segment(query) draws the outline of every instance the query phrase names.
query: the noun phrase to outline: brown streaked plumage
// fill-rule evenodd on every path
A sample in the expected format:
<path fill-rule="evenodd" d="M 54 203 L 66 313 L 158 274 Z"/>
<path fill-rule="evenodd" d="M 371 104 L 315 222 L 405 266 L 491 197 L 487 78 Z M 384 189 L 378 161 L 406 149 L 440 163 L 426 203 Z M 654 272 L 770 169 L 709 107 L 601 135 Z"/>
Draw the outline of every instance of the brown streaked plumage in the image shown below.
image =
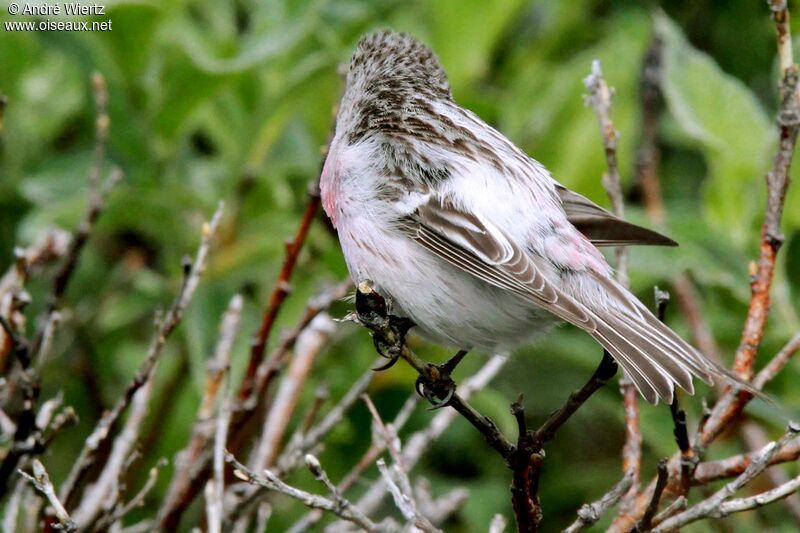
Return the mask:
<path fill-rule="evenodd" d="M 461 348 L 490 350 L 516 346 L 564 319 L 592 335 L 624 368 L 648 402 L 672 401 L 675 384 L 693 393 L 692 374 L 709 383 L 727 373 L 662 324 L 635 297 L 613 279 L 611 269 L 595 246 L 638 244 L 676 245 L 670 238 L 622 220 L 555 181 L 546 169 L 475 115 L 454 103 L 445 73 L 432 51 L 408 35 L 385 31 L 362 38 L 353 57 L 337 119 L 336 131 L 321 177 L 322 203 L 337 229 L 353 281 L 372 280 L 380 292 L 393 298 L 397 312 L 410 316 L 425 337 Z"/>

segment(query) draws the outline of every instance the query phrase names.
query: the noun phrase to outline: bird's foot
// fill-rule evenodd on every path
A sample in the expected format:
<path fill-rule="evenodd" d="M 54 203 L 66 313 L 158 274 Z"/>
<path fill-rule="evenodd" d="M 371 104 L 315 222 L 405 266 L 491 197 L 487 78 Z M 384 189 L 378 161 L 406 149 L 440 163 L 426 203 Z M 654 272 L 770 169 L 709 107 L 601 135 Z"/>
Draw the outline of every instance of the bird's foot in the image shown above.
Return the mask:
<path fill-rule="evenodd" d="M 389 360 L 385 364 L 371 369 L 374 371 L 381 371 L 386 370 L 394 366 L 401 356 L 406 334 L 409 329 L 415 325 L 409 318 L 392 315 L 388 315 L 385 320 L 387 325 L 384 330 L 391 333 L 385 336 L 378 331 L 374 331 L 372 336 L 374 345 L 378 354 Z"/>
<path fill-rule="evenodd" d="M 401 350 L 396 346 L 387 346 L 381 339 L 376 336 L 373 336 L 373 342 L 377 352 L 382 357 L 388 359 L 388 360 L 385 364 L 372 368 L 373 371 L 384 371 L 394 366 L 400 358 L 401 354 Z"/>
<path fill-rule="evenodd" d="M 419 395 L 429 401 L 432 405 L 431 410 L 435 410 L 448 406 L 456 391 L 456 384 L 452 379 L 451 374 L 466 354 L 467 350 L 461 350 L 446 362 L 441 365 L 428 364 L 425 373 L 417 378 L 415 389 Z"/>

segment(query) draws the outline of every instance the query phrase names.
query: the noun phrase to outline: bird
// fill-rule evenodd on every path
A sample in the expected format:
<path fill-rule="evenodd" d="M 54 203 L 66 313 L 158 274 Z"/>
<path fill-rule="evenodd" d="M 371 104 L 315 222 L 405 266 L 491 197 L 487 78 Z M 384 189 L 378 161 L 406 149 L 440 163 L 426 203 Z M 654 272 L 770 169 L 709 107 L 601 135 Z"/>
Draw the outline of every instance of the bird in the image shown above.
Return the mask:
<path fill-rule="evenodd" d="M 542 164 L 526 154 L 504 135 L 454 101 L 448 77 L 434 51 L 407 33 L 383 30 L 361 37 L 350 62 L 332 136 L 319 179 L 323 208 L 337 232 L 344 258 L 353 281 L 371 280 L 376 290 L 392 302 L 394 313 L 409 318 L 423 338 L 463 350 L 505 350 L 529 343 L 561 322 L 569 322 L 589 334 L 621 365 L 642 396 L 650 403 L 672 403 L 676 386 L 694 394 L 693 376 L 709 384 L 730 374 L 663 324 L 635 296 L 613 278 L 613 270 L 598 247 L 637 245 L 677 245 L 672 239 L 619 218 L 582 195 L 561 185 Z"/>

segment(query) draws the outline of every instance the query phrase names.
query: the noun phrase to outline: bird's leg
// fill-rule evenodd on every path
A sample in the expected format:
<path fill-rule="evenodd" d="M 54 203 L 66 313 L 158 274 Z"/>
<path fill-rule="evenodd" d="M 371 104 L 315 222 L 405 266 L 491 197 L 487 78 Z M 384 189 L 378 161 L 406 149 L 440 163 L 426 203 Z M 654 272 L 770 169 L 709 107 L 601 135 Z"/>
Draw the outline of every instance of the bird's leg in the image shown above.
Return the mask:
<path fill-rule="evenodd" d="M 373 331 L 373 342 L 377 352 L 381 356 L 388 359 L 388 362 L 383 365 L 373 368 L 372 371 L 382 371 L 391 368 L 400 359 L 407 331 L 415 325 L 412 320 L 405 317 L 401 317 L 393 315 L 388 315 L 386 319 L 388 323 L 389 330 L 397 334 L 390 336 L 395 340 L 392 342 L 387 342 L 386 336 L 380 335 Z"/>
<path fill-rule="evenodd" d="M 424 375 L 421 374 L 417 379 L 415 387 L 418 393 L 432 404 L 432 409 L 438 409 L 448 405 L 456 391 L 456 384 L 450 375 L 468 352 L 468 350 L 461 350 L 443 364 L 439 365 L 428 364 Z"/>
<path fill-rule="evenodd" d="M 411 319 L 390 314 L 391 302 L 386 300 L 374 290 L 373 283 L 369 280 L 364 280 L 358 283 L 356 294 L 356 315 L 359 322 L 366 327 L 371 330 L 374 345 L 379 355 L 389 360 L 386 364 L 372 369 L 376 371 L 385 370 L 393 366 L 401 356 L 407 332 L 415 325 Z"/>

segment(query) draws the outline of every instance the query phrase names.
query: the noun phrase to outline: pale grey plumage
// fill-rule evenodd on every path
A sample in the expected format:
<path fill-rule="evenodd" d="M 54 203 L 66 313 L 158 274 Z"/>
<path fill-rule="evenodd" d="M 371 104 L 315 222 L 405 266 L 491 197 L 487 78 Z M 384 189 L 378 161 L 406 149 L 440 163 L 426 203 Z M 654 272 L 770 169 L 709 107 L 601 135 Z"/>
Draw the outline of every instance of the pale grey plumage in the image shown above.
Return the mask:
<path fill-rule="evenodd" d="M 725 373 L 656 319 L 635 297 L 613 280 L 610 268 L 595 246 L 629 244 L 675 244 L 667 237 L 618 219 L 584 197 L 558 184 L 545 168 L 472 113 L 454 104 L 445 73 L 432 51 L 409 36 L 386 31 L 364 37 L 353 56 L 331 146 L 320 180 L 324 207 L 338 231 L 348 267 L 354 280 L 371 279 L 382 293 L 392 298 L 399 312 L 409 315 L 426 337 L 462 348 L 492 349 L 518 345 L 562 319 L 590 333 L 623 366 L 647 401 L 672 401 L 674 383 L 693 393 L 692 374 L 708 382 Z"/>

